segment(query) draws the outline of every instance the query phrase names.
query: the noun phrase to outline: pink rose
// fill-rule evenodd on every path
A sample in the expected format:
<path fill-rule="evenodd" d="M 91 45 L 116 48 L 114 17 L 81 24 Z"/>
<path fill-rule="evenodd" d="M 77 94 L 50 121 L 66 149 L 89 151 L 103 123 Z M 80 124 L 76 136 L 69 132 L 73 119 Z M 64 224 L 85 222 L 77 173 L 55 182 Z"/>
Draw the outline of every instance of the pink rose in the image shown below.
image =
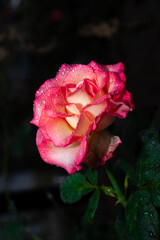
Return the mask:
<path fill-rule="evenodd" d="M 131 100 L 131 95 L 126 89 L 126 79 L 124 73 L 124 65 L 120 63 L 113 65 L 99 65 L 93 61 L 87 65 L 76 64 L 70 65 L 63 64 L 56 77 L 45 82 L 36 92 L 34 104 L 34 117 L 31 122 L 39 128 L 37 132 L 36 142 L 40 155 L 45 162 L 65 168 L 70 175 L 82 168 L 81 163 L 84 162 L 88 165 L 94 167 L 105 164 L 106 160 L 109 159 L 116 148 L 121 142 L 118 136 L 113 136 L 105 129 L 113 123 L 116 117 L 125 118 L 128 111 L 132 111 L 133 107 Z"/>

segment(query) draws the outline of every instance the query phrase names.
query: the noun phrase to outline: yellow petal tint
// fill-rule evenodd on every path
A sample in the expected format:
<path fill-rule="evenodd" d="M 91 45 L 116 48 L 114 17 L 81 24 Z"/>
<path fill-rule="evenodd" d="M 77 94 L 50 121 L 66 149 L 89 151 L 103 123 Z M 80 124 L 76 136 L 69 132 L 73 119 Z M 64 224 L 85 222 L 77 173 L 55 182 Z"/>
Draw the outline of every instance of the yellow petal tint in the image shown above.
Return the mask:
<path fill-rule="evenodd" d="M 73 129 L 75 129 L 77 126 L 79 119 L 79 117 L 75 116 L 72 116 L 64 118 L 66 119 L 66 120 Z"/>
<path fill-rule="evenodd" d="M 84 86 L 83 87 L 74 92 L 70 94 L 67 98 L 68 103 L 73 103 L 78 104 L 79 107 L 82 108 L 88 104 L 92 102 L 90 101 L 94 98 L 87 94 L 87 93 Z"/>
<path fill-rule="evenodd" d="M 105 110 L 107 106 L 107 102 L 105 101 L 103 101 L 103 102 L 95 104 L 90 105 L 85 108 L 84 111 L 88 118 L 92 121 L 94 121 L 96 117 L 104 111 L 105 111 Z"/>
<path fill-rule="evenodd" d="M 75 131 L 74 135 L 77 136 L 84 136 L 82 135 L 86 134 L 87 131 L 89 126 L 91 123 L 91 122 L 88 118 L 84 112 L 82 112 L 82 113 L 79 120 L 77 127 L 77 129 Z"/>
<path fill-rule="evenodd" d="M 105 90 L 101 90 L 99 91 L 98 91 L 93 101 L 94 101 L 94 102 L 99 100 L 107 94 L 103 91 Z"/>
<path fill-rule="evenodd" d="M 76 104 L 68 104 L 67 106 L 66 104 L 66 109 L 69 115 L 70 114 L 80 115 L 80 111 Z"/>
<path fill-rule="evenodd" d="M 55 146 L 59 146 L 61 147 L 65 146 L 68 142 L 69 138 L 71 135 L 73 131 L 73 127 L 72 129 L 69 124 L 68 124 L 64 118 L 50 118 L 46 126 L 46 131 L 49 137 L 53 142 Z"/>
<path fill-rule="evenodd" d="M 68 122 L 71 127 L 75 129 L 77 126 L 78 120 L 79 122 L 80 111 L 76 105 L 77 104 L 70 104 L 66 106 L 66 109 L 69 115 L 73 115 L 65 118 L 67 122 Z"/>

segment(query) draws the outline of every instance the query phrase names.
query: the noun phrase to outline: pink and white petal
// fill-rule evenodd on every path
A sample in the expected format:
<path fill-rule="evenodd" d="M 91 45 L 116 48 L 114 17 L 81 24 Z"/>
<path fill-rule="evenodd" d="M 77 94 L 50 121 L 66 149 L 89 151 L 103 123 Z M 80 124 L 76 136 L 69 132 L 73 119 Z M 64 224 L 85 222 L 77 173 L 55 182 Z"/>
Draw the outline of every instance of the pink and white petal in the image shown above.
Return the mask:
<path fill-rule="evenodd" d="M 71 93 L 77 90 L 76 85 L 77 84 L 68 84 L 65 86 L 66 90 L 66 96 L 70 95 Z"/>
<path fill-rule="evenodd" d="M 68 123 L 65 119 L 66 118 L 50 118 L 45 127 L 46 132 L 48 135 L 51 141 L 53 142 L 55 146 L 59 147 L 63 147 L 69 144 L 69 140 L 71 135 L 72 135 L 73 131 L 73 129 Z"/>
<path fill-rule="evenodd" d="M 124 64 L 121 62 L 118 63 L 113 65 L 107 65 L 102 67 L 104 67 L 108 70 L 107 71 L 111 72 L 115 72 L 118 73 L 123 72 L 125 69 Z"/>
<path fill-rule="evenodd" d="M 40 154 L 43 160 L 48 163 L 51 164 L 62 167 L 63 168 L 70 174 L 75 173 L 73 172 L 78 171 L 83 167 L 78 165 L 82 162 L 82 161 L 86 153 L 87 146 L 87 142 L 85 137 L 83 138 L 81 142 L 76 142 L 71 144 L 66 147 L 57 147 L 50 141 L 45 140 L 38 132 L 37 134 L 37 138 L 38 138 L 37 142 L 37 146 Z"/>
<path fill-rule="evenodd" d="M 133 110 L 133 107 L 135 106 L 133 106 L 131 93 L 125 90 L 123 93 L 122 98 L 121 96 L 121 101 L 122 101 L 126 104 Z"/>
<path fill-rule="evenodd" d="M 54 105 L 52 102 L 52 105 L 48 105 L 48 106 L 46 105 L 44 109 L 45 109 L 46 114 L 50 117 L 54 118 L 61 117 L 67 117 L 68 115 L 67 110 L 66 112 L 66 107 L 61 105 Z"/>
<path fill-rule="evenodd" d="M 34 117 L 33 118 L 30 122 L 30 123 L 35 125 L 38 126 L 39 126 L 39 122 L 41 115 L 43 109 L 45 105 L 45 102 L 40 102 L 39 100 L 35 99 L 33 106 Z"/>
<path fill-rule="evenodd" d="M 44 107 L 46 114 L 50 117 L 56 118 L 57 117 L 64 117 L 68 115 L 68 114 L 66 110 L 66 102 L 64 96 L 64 94 L 61 88 L 60 89 L 54 88 L 52 89 L 50 90 L 52 90 L 52 94 L 46 98 L 45 103 L 45 107 Z M 61 102 L 60 100 L 61 97 Z M 57 93 L 57 97 L 56 95 Z"/>
<path fill-rule="evenodd" d="M 107 107 L 107 102 L 105 99 L 104 101 L 96 103 L 90 104 L 84 108 L 84 111 L 87 116 L 90 120 L 90 121 L 94 121 L 96 117 L 103 113 L 106 109 Z"/>
<path fill-rule="evenodd" d="M 104 68 L 103 70 L 100 64 L 99 66 L 96 62 L 92 61 L 89 63 L 89 67 L 90 66 L 92 67 L 95 74 L 96 74 L 96 78 L 95 81 L 98 88 L 101 89 L 106 85 L 107 80 L 108 76 L 107 71 L 104 71 Z"/>
<path fill-rule="evenodd" d="M 63 86 L 66 86 L 68 84 L 77 84 L 87 78 L 94 81 L 94 80 L 96 77 L 94 73 L 92 68 L 90 66 L 79 64 L 75 64 L 70 66 L 70 72 L 69 70 L 67 74 L 66 74 L 64 79 L 63 80 Z"/>
<path fill-rule="evenodd" d="M 106 94 L 104 90 L 99 90 L 95 96 L 95 98 L 93 100 L 94 102 L 100 100 L 105 96 L 106 96 Z"/>
<path fill-rule="evenodd" d="M 33 107 L 34 114 L 34 118 L 32 119 L 31 123 L 37 126 L 39 126 L 40 122 L 41 114 L 44 108 L 46 110 L 46 114 L 47 114 L 47 112 L 50 117 L 52 115 L 54 118 L 59 112 L 59 115 L 64 114 L 64 109 L 56 107 L 56 104 L 60 104 L 58 103 L 65 105 L 66 103 L 64 95 L 64 89 L 59 87 L 54 87 L 45 91 L 35 99 Z"/>
<path fill-rule="evenodd" d="M 125 102 L 119 101 L 120 102 L 116 101 L 118 102 L 112 100 L 111 98 L 108 103 L 108 107 L 107 107 L 106 111 L 109 115 L 116 116 L 120 118 L 125 118 L 128 112 L 133 110 L 133 108 L 132 108 L 124 103 Z"/>
<path fill-rule="evenodd" d="M 56 82 L 55 78 L 47 80 L 40 86 L 40 88 L 36 91 L 35 98 L 37 98 L 41 96 L 41 95 L 51 88 L 55 87 L 56 86 Z"/>
<path fill-rule="evenodd" d="M 106 100 L 107 96 L 104 96 L 101 100 L 101 101 L 99 100 L 91 104 L 86 106 L 81 113 L 80 117 L 79 115 L 79 120 L 77 124 L 77 126 L 74 131 L 72 135 L 71 140 L 72 141 L 76 139 L 75 137 L 81 137 L 85 135 L 90 133 L 91 129 L 93 132 L 96 128 L 95 119 L 96 121 L 97 116 L 100 116 L 104 111 L 105 113 L 106 107 L 107 109 L 107 104 Z M 77 138 L 77 141 L 79 141 L 79 138 Z M 67 120 L 68 122 L 68 117 Z"/>
<path fill-rule="evenodd" d="M 104 165 L 107 160 L 112 157 L 113 157 L 113 153 L 118 146 L 118 145 L 122 143 L 119 137 L 117 136 L 111 136 L 110 141 L 110 143 L 107 151 L 102 158 L 102 160 L 101 164 Z"/>
<path fill-rule="evenodd" d="M 92 167 L 96 167 L 100 165 L 104 165 L 106 161 L 107 160 L 113 156 L 113 153 L 114 151 L 121 142 L 120 138 L 116 136 L 113 136 L 106 130 L 103 131 L 94 133 L 90 138 L 88 141 L 88 148 L 86 156 L 84 159 L 84 161 L 87 165 Z"/>
<path fill-rule="evenodd" d="M 39 129 L 37 130 L 36 139 L 36 144 L 38 148 L 39 148 L 44 138 L 44 137 L 41 131 Z"/>
<path fill-rule="evenodd" d="M 66 96 L 65 98 L 66 93 L 66 89 L 63 87 L 56 87 L 52 88 L 52 98 L 53 104 L 66 105 Z"/>
<path fill-rule="evenodd" d="M 73 137 L 76 136 L 82 137 L 82 136 L 86 135 L 91 127 L 92 124 L 90 120 L 85 113 L 86 112 L 82 112 L 79 118 L 79 122 L 77 123 L 77 127 L 74 131 L 73 133 Z"/>
<path fill-rule="evenodd" d="M 76 64 L 71 65 L 67 64 L 62 64 L 56 76 L 56 81 L 59 86 L 65 86 L 63 85 L 64 79 L 65 79 L 67 74 L 71 71 L 74 66 L 76 66 Z"/>
<path fill-rule="evenodd" d="M 108 75 L 109 75 L 107 85 L 106 84 L 107 89 L 106 89 L 108 93 L 110 93 L 112 95 L 117 95 L 122 92 L 125 86 L 125 83 L 122 81 L 117 73 L 109 72 Z"/>
<path fill-rule="evenodd" d="M 74 92 L 70 94 L 67 98 L 68 103 L 71 103 L 78 104 L 78 107 L 82 108 L 88 104 L 91 103 L 91 102 L 93 98 L 94 97 L 92 97 L 86 92 L 84 84 L 82 87 L 78 89 Z"/>
<path fill-rule="evenodd" d="M 34 102 L 33 107 L 34 116 L 30 123 L 34 124 L 34 125 L 38 126 L 40 125 L 40 121 L 42 113 L 42 112 L 45 108 L 46 102 L 49 101 L 49 103 L 52 95 L 52 89 L 50 89 L 48 90 L 40 95 L 40 96 L 36 98 Z"/>
<path fill-rule="evenodd" d="M 108 106 L 106 112 L 107 110 L 107 113 L 113 116 L 116 116 L 121 118 L 125 118 L 127 114 L 127 112 L 132 111 L 134 107 L 133 102 L 132 104 L 131 94 L 127 91 L 124 89 L 124 91 L 122 93 L 119 97 L 119 98 L 114 97 L 109 99 L 108 100 Z"/>

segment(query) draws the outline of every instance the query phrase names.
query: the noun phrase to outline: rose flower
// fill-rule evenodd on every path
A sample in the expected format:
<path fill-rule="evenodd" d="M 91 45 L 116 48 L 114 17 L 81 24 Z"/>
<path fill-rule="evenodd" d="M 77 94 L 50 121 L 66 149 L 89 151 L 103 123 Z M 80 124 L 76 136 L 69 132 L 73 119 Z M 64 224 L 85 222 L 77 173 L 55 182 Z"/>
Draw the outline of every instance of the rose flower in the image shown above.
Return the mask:
<path fill-rule="evenodd" d="M 117 136 L 113 136 L 105 129 L 113 123 L 116 117 L 125 118 L 128 111 L 132 111 L 133 107 L 131 100 L 131 95 L 126 89 L 126 79 L 124 73 L 124 65 L 120 63 L 113 65 L 99 65 L 93 61 L 87 65 L 76 64 L 70 65 L 63 64 L 55 78 L 48 80 L 37 90 L 34 103 L 34 117 L 31 122 L 39 128 L 37 132 L 36 142 L 40 155 L 45 162 L 64 168 L 70 174 L 80 170 L 83 166 L 79 165 L 83 162 L 92 167 L 105 164 L 106 160 L 109 159 L 116 148 L 121 142 L 120 138 Z"/>

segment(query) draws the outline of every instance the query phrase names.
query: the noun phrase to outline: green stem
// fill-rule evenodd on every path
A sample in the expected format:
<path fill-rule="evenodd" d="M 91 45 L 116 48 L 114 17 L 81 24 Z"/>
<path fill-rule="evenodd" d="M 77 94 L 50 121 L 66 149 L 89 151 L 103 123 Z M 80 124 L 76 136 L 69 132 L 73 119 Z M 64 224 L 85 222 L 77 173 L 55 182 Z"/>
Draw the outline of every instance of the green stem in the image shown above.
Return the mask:
<path fill-rule="evenodd" d="M 118 199 L 118 203 L 119 201 L 125 208 L 126 206 L 126 199 L 119 186 L 112 172 L 108 167 L 109 166 L 105 166 L 105 169 L 108 176 L 112 184 Z"/>

